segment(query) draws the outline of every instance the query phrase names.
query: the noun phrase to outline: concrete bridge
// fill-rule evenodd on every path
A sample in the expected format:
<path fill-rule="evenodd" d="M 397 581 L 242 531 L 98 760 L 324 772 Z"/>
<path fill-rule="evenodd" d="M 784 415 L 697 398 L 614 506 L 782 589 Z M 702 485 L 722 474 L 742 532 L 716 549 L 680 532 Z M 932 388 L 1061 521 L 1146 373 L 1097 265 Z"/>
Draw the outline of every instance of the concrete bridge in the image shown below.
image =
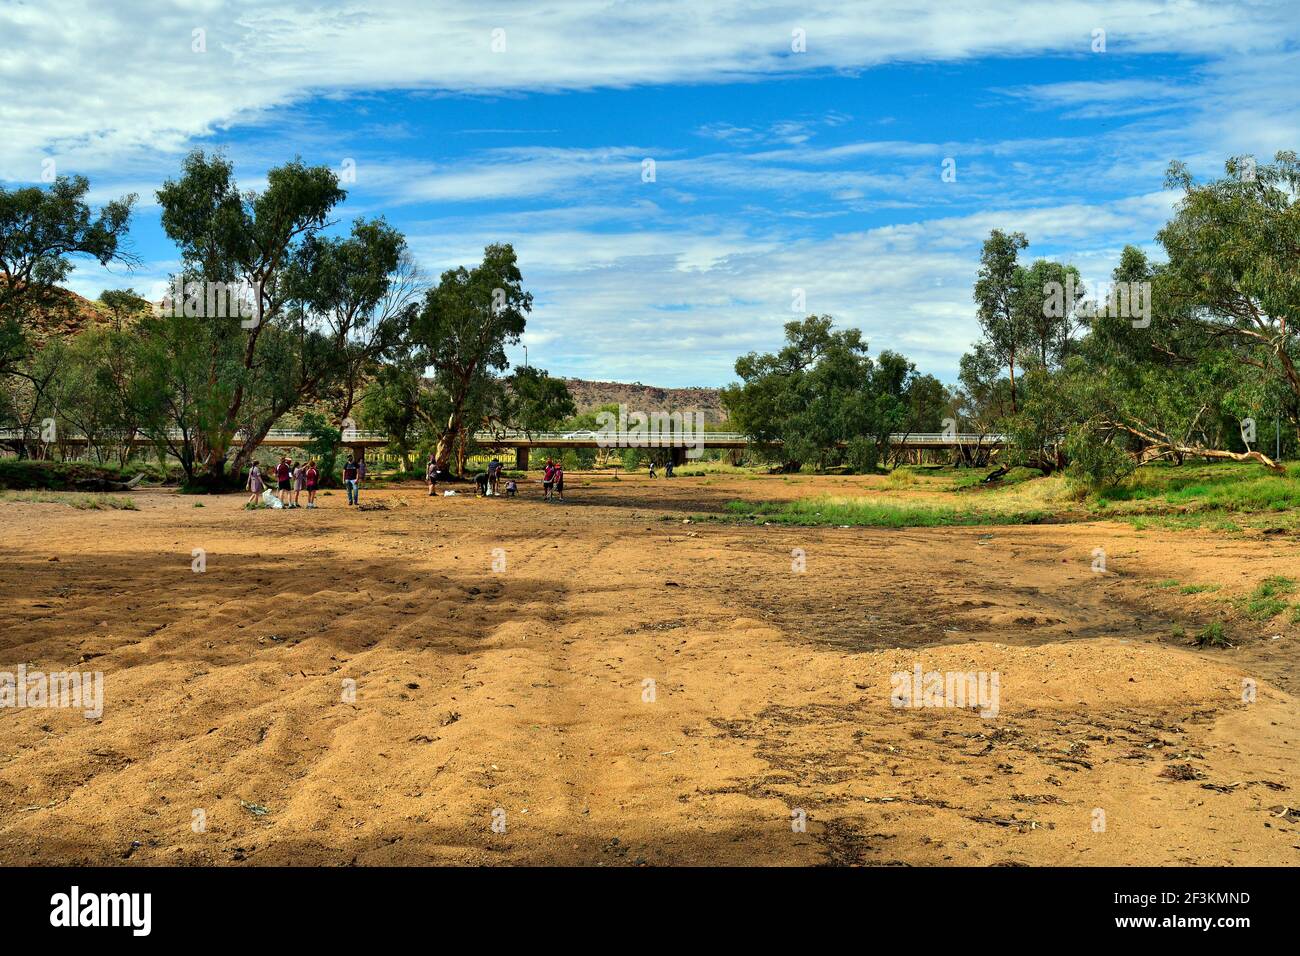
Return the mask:
<path fill-rule="evenodd" d="M 616 432 L 585 430 L 550 432 L 476 431 L 472 439 L 482 447 L 496 449 L 515 448 L 517 470 L 527 470 L 530 448 L 644 448 L 669 448 L 675 464 L 685 464 L 692 449 L 744 449 L 751 446 L 779 447 L 781 442 L 757 442 L 739 432 L 672 432 L 648 433 L 644 431 Z M 961 433 L 910 433 L 892 433 L 888 439 L 890 446 L 897 449 L 963 449 L 980 450 L 1001 448 L 1007 444 L 1007 436 L 1000 434 Z M 344 430 L 341 445 L 356 452 L 386 446 L 390 441 L 384 432 Z M 259 444 L 271 447 L 304 447 L 314 440 L 310 434 L 292 430 L 271 430 Z M 0 430 L 0 443 L 16 444 L 24 439 L 21 430 Z M 64 434 L 59 436 L 56 443 L 74 447 L 88 444 L 84 436 Z M 149 438 L 137 434 L 131 440 L 131 445 L 142 446 L 154 444 Z M 178 430 L 168 436 L 175 440 L 182 438 Z M 38 433 L 29 435 L 28 442 L 38 437 Z"/>
<path fill-rule="evenodd" d="M 645 449 L 668 448 L 675 464 L 684 464 L 689 458 L 688 452 L 695 449 L 744 449 L 750 447 L 780 447 L 781 441 L 759 442 L 739 432 L 660 433 L 648 435 L 644 432 L 600 432 L 596 431 L 532 432 L 507 431 L 498 433 L 481 431 L 474 433 L 474 441 L 482 447 L 516 449 L 516 469 L 527 469 L 530 448 L 641 448 Z M 1006 435 L 983 435 L 972 433 L 893 433 L 888 438 L 891 447 L 904 449 L 999 448 L 1007 444 Z"/>

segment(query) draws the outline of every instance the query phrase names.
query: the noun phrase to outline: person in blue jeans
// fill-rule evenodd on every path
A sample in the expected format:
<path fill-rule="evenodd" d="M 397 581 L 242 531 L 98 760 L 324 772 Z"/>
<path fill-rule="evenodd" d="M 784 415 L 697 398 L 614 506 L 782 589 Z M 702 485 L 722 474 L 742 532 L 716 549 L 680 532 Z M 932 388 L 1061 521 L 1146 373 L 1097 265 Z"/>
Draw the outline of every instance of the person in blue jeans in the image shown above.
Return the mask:
<path fill-rule="evenodd" d="M 358 465 L 354 458 L 350 456 L 343 467 L 343 477 L 347 491 L 349 505 L 355 505 L 359 503 L 359 487 L 358 480 L 359 472 Z"/>

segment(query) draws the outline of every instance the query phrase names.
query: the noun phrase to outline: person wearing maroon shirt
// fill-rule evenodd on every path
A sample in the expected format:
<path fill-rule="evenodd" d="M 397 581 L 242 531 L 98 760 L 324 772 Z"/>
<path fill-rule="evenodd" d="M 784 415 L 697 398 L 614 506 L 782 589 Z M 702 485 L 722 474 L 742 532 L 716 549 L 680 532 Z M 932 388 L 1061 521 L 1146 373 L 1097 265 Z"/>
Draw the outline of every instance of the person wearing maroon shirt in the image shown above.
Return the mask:
<path fill-rule="evenodd" d="M 276 475 L 278 484 L 279 496 L 283 505 L 290 505 L 290 497 L 289 495 L 291 486 L 290 479 L 291 470 L 288 457 L 284 457 L 280 461 L 276 469 Z"/>
<path fill-rule="evenodd" d="M 551 500 L 552 494 L 555 466 L 551 459 L 548 459 L 543 470 L 543 482 L 544 500 Z"/>
<path fill-rule="evenodd" d="M 306 466 L 305 477 L 305 482 L 308 495 L 307 509 L 316 508 L 315 499 L 319 476 L 319 472 L 315 460 L 310 460 Z"/>

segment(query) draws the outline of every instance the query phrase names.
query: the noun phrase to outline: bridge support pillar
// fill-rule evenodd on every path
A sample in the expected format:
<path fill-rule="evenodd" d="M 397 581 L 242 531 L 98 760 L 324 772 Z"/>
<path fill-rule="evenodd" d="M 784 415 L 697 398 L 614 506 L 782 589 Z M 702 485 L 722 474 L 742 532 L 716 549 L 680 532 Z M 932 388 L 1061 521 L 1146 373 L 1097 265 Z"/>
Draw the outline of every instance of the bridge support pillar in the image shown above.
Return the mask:
<path fill-rule="evenodd" d="M 686 464 L 687 460 L 687 453 L 688 449 L 685 447 L 674 446 L 670 448 L 670 453 L 672 462 L 675 467 Z"/>
<path fill-rule="evenodd" d="M 518 446 L 516 449 L 516 461 L 515 465 L 517 471 L 527 471 L 529 463 L 529 448 L 525 446 Z"/>

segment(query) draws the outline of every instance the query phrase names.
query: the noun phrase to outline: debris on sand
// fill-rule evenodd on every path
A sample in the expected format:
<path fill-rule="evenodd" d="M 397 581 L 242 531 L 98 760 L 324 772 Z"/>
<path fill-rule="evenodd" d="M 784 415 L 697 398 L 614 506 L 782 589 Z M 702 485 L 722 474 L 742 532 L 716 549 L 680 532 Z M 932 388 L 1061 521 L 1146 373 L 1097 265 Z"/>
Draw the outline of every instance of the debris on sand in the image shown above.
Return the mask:
<path fill-rule="evenodd" d="M 1183 781 L 1191 781 L 1205 778 L 1204 774 L 1195 769 L 1191 764 L 1182 763 L 1180 764 L 1171 764 L 1162 770 L 1159 776 L 1172 780 Z"/>
<path fill-rule="evenodd" d="M 995 817 L 984 815 L 975 815 L 968 818 L 975 822 L 991 824 L 1008 828 L 1014 828 L 1022 833 L 1032 831 L 1045 826 L 1049 829 L 1054 829 L 1054 824 L 1050 823 L 1045 825 L 1039 821 L 1019 819 L 1014 816 L 1008 817 Z"/>
<path fill-rule="evenodd" d="M 259 817 L 267 815 L 271 812 L 269 808 L 261 804 L 245 802 L 241 798 L 240 803 L 241 807 L 247 810 L 252 814 Z"/>

